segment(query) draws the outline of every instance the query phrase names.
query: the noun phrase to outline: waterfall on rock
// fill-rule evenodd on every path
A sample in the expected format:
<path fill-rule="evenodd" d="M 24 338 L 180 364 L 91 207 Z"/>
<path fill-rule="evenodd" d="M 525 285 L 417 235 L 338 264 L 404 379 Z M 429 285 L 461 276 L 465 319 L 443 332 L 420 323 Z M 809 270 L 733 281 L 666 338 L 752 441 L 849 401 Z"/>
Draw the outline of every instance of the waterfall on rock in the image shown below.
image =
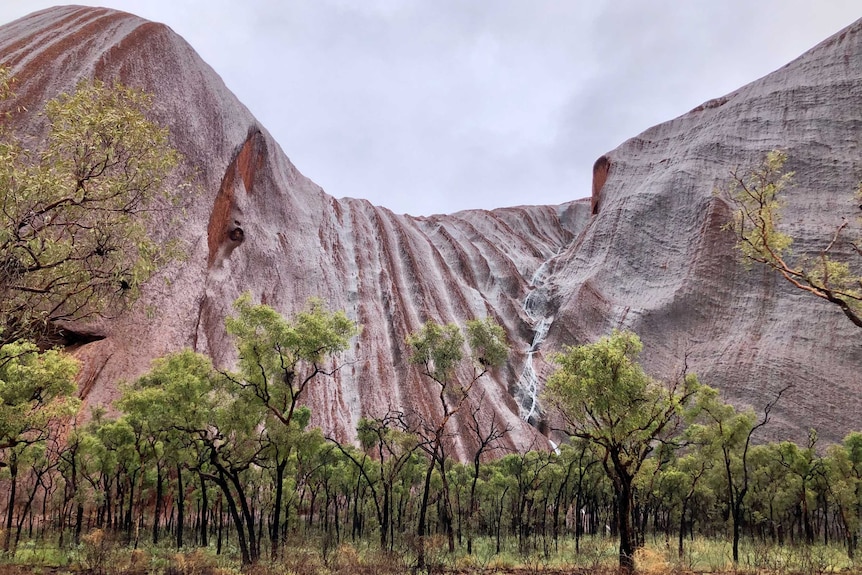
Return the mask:
<path fill-rule="evenodd" d="M 526 297 L 523 304 L 524 312 L 533 324 L 534 337 L 530 346 L 526 353 L 525 363 L 518 382 L 515 396 L 518 403 L 521 418 L 532 425 L 536 425 L 540 419 L 541 412 L 538 397 L 538 377 L 534 367 L 534 356 L 545 339 L 554 320 L 553 315 L 548 314 L 548 295 L 545 289 L 545 284 L 548 268 L 553 259 L 561 253 L 560 249 L 540 265 L 534 273 L 530 281 L 531 290 Z"/>

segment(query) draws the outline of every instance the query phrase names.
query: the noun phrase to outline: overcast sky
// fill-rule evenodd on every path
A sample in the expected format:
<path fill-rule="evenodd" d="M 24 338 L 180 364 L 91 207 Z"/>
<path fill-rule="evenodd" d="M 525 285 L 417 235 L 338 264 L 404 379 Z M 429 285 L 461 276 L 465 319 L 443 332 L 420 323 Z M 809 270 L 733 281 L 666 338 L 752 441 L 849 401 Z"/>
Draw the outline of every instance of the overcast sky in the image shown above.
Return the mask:
<path fill-rule="evenodd" d="M 193 0 L 108 0 L 76 3 L 115 7 L 169 25 L 196 49 L 279 142 L 298 169 L 336 197 L 363 197 L 398 212 L 418 215 L 525 204 L 555 204 L 589 195 L 594 159 L 651 126 L 684 113 L 707 100 L 725 94 L 776 69 L 862 16 L 859 0 L 588 1 L 580 0 Z M 57 2 L 38 0 L 0 0 L 0 22 L 4 23 Z"/>

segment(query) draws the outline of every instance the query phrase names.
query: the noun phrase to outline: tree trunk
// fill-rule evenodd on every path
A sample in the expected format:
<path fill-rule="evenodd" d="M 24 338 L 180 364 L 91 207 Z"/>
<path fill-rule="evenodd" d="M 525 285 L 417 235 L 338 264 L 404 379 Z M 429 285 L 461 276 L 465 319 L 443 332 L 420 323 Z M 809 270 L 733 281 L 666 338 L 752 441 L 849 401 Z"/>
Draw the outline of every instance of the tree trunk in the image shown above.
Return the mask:
<path fill-rule="evenodd" d="M 271 531 L 271 560 L 276 562 L 280 548 L 280 533 L 281 513 L 283 494 L 283 482 L 284 474 L 287 464 L 287 456 L 283 460 L 277 463 L 276 471 L 275 486 L 276 490 Z"/>
<path fill-rule="evenodd" d="M 251 562 L 256 563 L 259 559 L 259 540 L 256 535 L 254 518 L 241 482 L 238 473 L 231 473 L 228 475 L 236 491 L 236 499 L 239 503 L 245 522 L 247 529 L 246 533 Z"/>
<path fill-rule="evenodd" d="M 176 464 L 177 478 L 177 516 L 176 539 L 177 550 L 182 549 L 183 543 L 185 495 L 182 474 L 182 466 L 178 463 Z"/>
<path fill-rule="evenodd" d="M 74 541 L 75 545 L 80 544 L 80 537 L 82 529 L 84 509 L 83 505 L 79 500 L 76 506 L 76 517 L 74 533 Z"/>
<path fill-rule="evenodd" d="M 682 503 L 681 513 L 679 526 L 678 547 L 678 557 L 682 560 L 684 553 L 684 543 L 685 521 L 685 517 L 687 510 L 688 498 L 685 498 Z"/>
<path fill-rule="evenodd" d="M 224 524 L 223 507 L 220 500 L 219 502 L 218 509 L 217 543 L 217 555 L 221 555 L 222 551 L 223 535 L 223 522 Z M 245 555 L 247 558 L 247 549 Z"/>
<path fill-rule="evenodd" d="M 442 481 L 443 511 L 443 523 L 447 536 L 448 547 L 449 553 L 454 553 L 455 549 L 452 510 L 448 480 L 445 471 L 445 460 L 441 456 L 439 463 Z"/>
<path fill-rule="evenodd" d="M 619 478 L 619 493 L 617 493 L 617 506 L 619 541 L 619 566 L 622 573 L 634 573 L 634 555 L 635 547 L 632 517 L 632 502 L 633 496 L 631 480 L 624 476 Z"/>
<path fill-rule="evenodd" d="M 426 568 L 425 551 L 426 518 L 430 489 L 431 479 L 435 463 L 435 457 L 432 457 L 425 475 L 422 500 L 420 507 L 420 511 L 417 528 L 417 568 L 421 570 Z"/>
<path fill-rule="evenodd" d="M 496 549 L 496 554 L 500 554 L 501 550 L 501 538 L 502 516 L 504 507 L 504 502 L 505 496 L 508 490 L 508 485 L 502 492 L 499 500 L 499 504 L 497 508 L 496 527 L 496 544 L 495 551 Z"/>
<path fill-rule="evenodd" d="M 156 488 L 155 507 L 154 512 L 152 537 L 154 546 L 158 545 L 160 525 L 160 517 L 162 509 L 163 489 L 163 474 L 161 465 L 157 464 L 157 479 Z"/>
<path fill-rule="evenodd" d="M 38 488 L 39 488 L 42 472 L 38 472 L 37 478 L 28 494 L 27 500 L 23 510 L 17 521 L 15 538 L 11 550 L 14 555 L 19 543 L 25 520 L 29 517 L 29 524 L 30 536 L 32 539 L 33 519 L 33 514 L 32 505 L 35 499 Z"/>
<path fill-rule="evenodd" d="M 111 485 L 112 483 L 110 475 L 106 474 L 103 479 L 103 484 L 106 496 L 105 501 L 105 520 L 108 528 L 111 529 L 113 519 L 112 515 L 113 511 L 112 508 Z"/>
<path fill-rule="evenodd" d="M 237 536 L 240 548 L 242 564 L 246 566 L 252 564 L 252 557 L 249 545 L 245 535 L 245 527 L 240 516 L 226 480 L 222 471 L 220 469 L 219 474 L 218 484 L 221 489 L 228 504 L 229 511 L 237 532 Z M 219 541 L 221 544 L 221 522 L 220 525 L 220 532 Z"/>
<path fill-rule="evenodd" d="M 740 533 L 743 509 L 741 503 L 743 494 L 741 493 L 736 497 L 736 502 L 732 510 L 733 529 L 732 552 L 732 558 L 734 565 L 737 565 L 739 561 L 739 549 Z"/>
<path fill-rule="evenodd" d="M 200 538 L 201 546 L 205 548 L 208 547 L 208 500 L 205 479 L 203 475 L 199 473 L 199 476 L 201 488 L 201 503 L 202 511 L 200 521 Z"/>
<path fill-rule="evenodd" d="M 815 536 L 811 521 L 804 482 L 803 487 L 801 501 L 802 520 L 806 544 L 813 545 Z"/>
<path fill-rule="evenodd" d="M 131 543 L 132 539 L 132 535 L 133 519 L 132 519 L 134 500 L 134 493 L 137 471 L 136 471 L 131 474 L 129 485 L 129 501 L 124 524 L 126 531 L 126 537 L 127 543 Z"/>
<path fill-rule="evenodd" d="M 4 552 L 8 554 L 10 550 L 15 502 L 17 486 L 17 480 L 18 470 L 17 457 L 13 455 L 10 459 L 9 469 L 11 481 L 8 501 L 6 523 L 6 529 L 4 541 Z"/>
<path fill-rule="evenodd" d="M 473 540 L 476 505 L 476 488 L 479 477 L 480 465 L 480 460 L 478 454 L 474 459 L 474 473 L 472 478 L 468 505 L 466 526 L 467 524 L 467 554 L 472 556 L 473 546 Z"/>
<path fill-rule="evenodd" d="M 575 551 L 576 555 L 580 555 L 580 538 L 581 538 L 586 517 L 585 513 L 582 513 L 584 503 L 581 488 L 582 490 L 582 482 L 579 477 L 578 491 L 575 497 Z"/>
<path fill-rule="evenodd" d="M 383 487 L 384 491 L 383 498 L 383 503 L 381 511 L 382 515 L 380 529 L 380 546 L 381 550 L 387 550 L 387 541 L 391 520 L 391 497 L 392 487 L 390 482 L 385 478 Z"/>

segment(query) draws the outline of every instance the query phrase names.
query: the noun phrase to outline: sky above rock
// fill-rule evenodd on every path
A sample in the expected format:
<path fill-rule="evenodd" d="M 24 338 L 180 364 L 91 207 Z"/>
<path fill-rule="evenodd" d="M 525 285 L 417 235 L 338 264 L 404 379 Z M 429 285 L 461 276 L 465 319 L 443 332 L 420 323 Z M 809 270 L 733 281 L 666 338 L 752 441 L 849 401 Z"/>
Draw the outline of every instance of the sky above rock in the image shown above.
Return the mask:
<path fill-rule="evenodd" d="M 189 42 L 278 141 L 297 168 L 335 197 L 360 197 L 398 212 L 420 215 L 525 204 L 556 204 L 590 195 L 591 164 L 604 153 L 655 124 L 668 120 L 775 70 L 862 16 L 858 0 L 727 0 L 720 2 L 669 0 L 583 1 L 535 0 L 254 0 L 242 3 L 224 0 L 75 0 L 78 4 L 109 6 L 167 24 Z M 37 0 L 1 0 L 0 24 L 57 3 Z"/>

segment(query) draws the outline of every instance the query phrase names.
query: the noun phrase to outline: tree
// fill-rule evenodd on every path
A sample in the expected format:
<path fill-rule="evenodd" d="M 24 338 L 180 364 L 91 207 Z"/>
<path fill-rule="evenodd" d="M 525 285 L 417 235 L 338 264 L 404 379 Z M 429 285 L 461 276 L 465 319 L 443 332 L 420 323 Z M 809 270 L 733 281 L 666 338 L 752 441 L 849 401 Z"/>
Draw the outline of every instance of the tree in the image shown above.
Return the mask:
<path fill-rule="evenodd" d="M 7 468 L 10 475 L 10 483 L 6 513 L 4 551 L 9 552 L 20 464 L 28 460 L 29 451 L 33 446 L 42 445 L 56 432 L 59 425 L 77 412 L 79 401 L 71 396 L 76 388 L 75 377 L 79 368 L 77 360 L 56 350 L 40 351 L 33 343 L 20 341 L 0 346 L 0 467 Z"/>
<path fill-rule="evenodd" d="M 484 454 L 501 447 L 498 443 L 512 428 L 508 425 L 500 426 L 497 421 L 496 416 L 492 415 L 491 420 L 487 426 L 483 426 L 479 417 L 480 407 L 476 406 L 470 410 L 470 420 L 466 425 L 477 443 L 472 459 L 472 470 L 466 520 L 467 532 L 467 554 L 473 554 L 473 539 L 476 528 L 475 517 L 478 505 L 476 489 L 479 480 L 481 463 Z M 477 402 L 481 405 L 484 399 L 484 393 Z"/>
<path fill-rule="evenodd" d="M 396 484 L 402 473 L 412 460 L 419 446 L 415 435 L 404 431 L 399 427 L 398 413 L 391 413 L 379 418 L 361 418 L 357 425 L 357 435 L 363 450 L 361 456 L 332 438 L 329 438 L 353 465 L 366 483 L 370 491 L 380 530 L 380 549 L 394 550 L 394 532 L 393 509 Z M 371 465 L 367 465 L 369 452 L 372 456 Z"/>
<path fill-rule="evenodd" d="M 513 516 L 513 525 L 517 530 L 519 552 L 525 556 L 528 552 L 528 538 L 533 529 L 532 522 L 530 516 L 542 492 L 546 491 L 548 478 L 546 472 L 554 463 L 556 456 L 551 453 L 535 450 L 531 450 L 520 454 L 512 454 L 504 456 L 501 461 L 505 474 L 513 479 L 514 490 L 512 494 L 514 501 L 512 509 Z"/>
<path fill-rule="evenodd" d="M 795 502 L 800 510 L 801 520 L 806 543 L 812 546 L 815 537 L 810 506 L 811 492 L 817 479 L 825 474 L 824 461 L 817 454 L 815 450 L 817 436 L 815 430 L 810 430 L 807 447 L 801 448 L 791 441 L 784 441 L 778 444 L 776 451 L 778 462 L 795 481 Z"/>
<path fill-rule="evenodd" d="M 260 406 L 265 412 L 265 425 L 274 440 L 271 445 L 275 461 L 275 500 L 271 525 L 272 555 L 275 560 L 279 544 L 284 474 L 293 443 L 292 438 L 306 426 L 309 415 L 304 416 L 302 425 L 296 425 L 295 416 L 299 403 L 310 383 L 320 377 L 333 375 L 341 366 L 330 367 L 326 364 L 339 353 L 348 349 L 350 340 L 359 333 L 359 328 L 343 311 L 329 312 L 320 299 L 310 299 L 305 309 L 289 321 L 269 306 L 252 304 L 251 294 L 246 292 L 233 304 L 238 314 L 226 319 L 227 332 L 236 338 L 239 355 L 239 373 L 224 375 L 250 404 Z"/>
<path fill-rule="evenodd" d="M 851 223 L 845 217 L 816 257 L 793 254 L 790 249 L 793 241 L 791 236 L 779 230 L 782 204 L 781 195 L 792 183 L 794 173 L 783 171 L 787 158 L 785 153 L 775 150 L 768 153 L 761 165 L 745 173 L 733 172 L 731 181 L 723 194 L 735 208 L 732 219 L 727 225 L 737 236 L 737 248 L 748 262 L 760 263 L 777 272 L 795 287 L 838 306 L 849 320 L 858 327 L 862 327 L 862 261 L 850 261 L 853 256 L 862 257 L 862 248 L 852 240 L 842 256 L 835 255 L 843 240 L 842 235 Z M 857 194 L 862 200 L 862 188 Z"/>
<path fill-rule="evenodd" d="M 679 522 L 677 546 L 678 557 L 682 559 L 684 555 L 684 536 L 686 524 L 686 515 L 689 510 L 689 505 L 698 492 L 699 485 L 704 476 L 715 466 L 717 454 L 703 426 L 692 424 L 686 430 L 686 438 L 690 445 L 687 453 L 676 459 L 670 469 L 665 471 L 663 480 L 672 485 L 667 492 L 674 494 L 679 501 Z"/>
<path fill-rule="evenodd" d="M 491 369 L 503 365 L 509 353 L 504 330 L 492 318 L 476 319 L 467 321 L 467 340 L 457 324 L 440 325 L 433 321 L 426 322 L 420 330 L 408 336 L 407 343 L 411 352 L 410 361 L 419 367 L 422 374 L 437 386 L 440 409 L 439 419 L 424 420 L 412 430 L 422 438 L 420 446 L 430 458 L 426 472 L 417 528 L 419 568 L 425 568 L 424 539 L 426 532 L 426 516 L 432 476 L 435 465 L 439 466 L 443 487 L 443 500 L 444 523 L 446 525 L 450 552 L 454 550 L 454 536 L 451 523 L 451 509 L 446 468 L 446 432 L 449 421 L 468 404 L 470 393 L 476 382 Z M 463 366 L 465 340 L 469 350 L 469 367 Z M 459 382 L 457 376 L 460 367 L 469 373 L 464 380 Z"/>
<path fill-rule="evenodd" d="M 751 486 L 751 471 L 749 461 L 749 455 L 753 434 L 769 422 L 771 411 L 789 387 L 785 387 L 777 393 L 775 398 L 765 405 L 761 419 L 757 422 L 754 412 L 750 410 L 740 413 L 731 405 L 721 401 L 715 391 L 707 387 L 699 398 L 698 412 L 705 422 L 704 437 L 720 452 L 721 466 L 724 472 L 727 505 L 732 522 L 733 535 L 732 544 L 732 558 L 735 565 L 739 562 L 739 546 L 745 499 Z"/>
<path fill-rule="evenodd" d="M 837 505 L 844 533 L 846 550 L 849 558 L 854 559 L 858 538 L 859 529 L 862 524 L 862 432 L 852 432 L 846 436 L 842 444 L 830 446 L 826 460 L 826 467 L 829 478 L 828 487 L 831 497 Z"/>
<path fill-rule="evenodd" d="M 617 501 L 619 532 L 619 563 L 622 570 L 630 572 L 634 569 L 634 556 L 636 537 L 632 515 L 634 491 L 633 484 L 647 458 L 657 447 L 672 441 L 684 422 L 685 410 L 700 387 L 695 375 L 685 374 L 668 384 L 662 384 L 648 376 L 636 360 L 643 346 L 635 333 L 615 331 L 611 336 L 601 338 L 597 343 L 579 346 L 570 346 L 553 358 L 558 367 L 546 383 L 545 397 L 565 424 L 564 431 L 573 437 L 585 440 L 594 445 L 607 475 L 612 481 Z"/>
<path fill-rule="evenodd" d="M 57 327 L 57 321 L 91 318 L 136 298 L 144 282 L 176 253 L 171 242 L 152 237 L 146 224 L 161 202 L 173 202 L 177 197 L 176 190 L 169 190 L 169 176 L 181 159 L 169 143 L 168 130 L 147 119 L 153 97 L 119 84 L 108 86 L 98 80 L 80 83 L 73 94 L 63 94 L 47 103 L 44 113 L 49 126 L 45 141 L 33 143 L 38 149 L 28 151 L 26 142 L 0 127 L 0 251 L 0 342 L 9 342 L 23 337 L 39 339 Z M 0 70 L 0 99 L 11 95 L 8 71 Z"/>
<path fill-rule="evenodd" d="M 274 552 L 279 543 L 284 475 L 291 449 L 303 441 L 301 433 L 309 421 L 311 410 L 299 404 L 307 387 L 317 376 L 335 372 L 326 365 L 336 353 L 346 348 L 357 327 L 343 312 L 328 312 L 317 299 L 290 322 L 268 306 L 252 304 L 250 294 L 245 294 L 234 303 L 238 314 L 226 320 L 228 332 L 235 336 L 239 357 L 237 373 L 217 371 L 205 356 L 186 350 L 155 361 L 152 369 L 125 392 L 119 406 L 163 451 L 192 451 L 186 458 L 167 452 L 175 462 L 187 466 L 220 489 L 236 529 L 243 564 L 255 563 L 260 557 L 262 526 L 259 513 L 266 502 L 259 501 L 263 483 L 273 482 L 275 493 L 269 530 Z M 158 532 L 154 521 L 154 538 Z"/>
<path fill-rule="evenodd" d="M 189 350 L 184 350 L 154 361 L 152 370 L 140 378 L 124 395 L 118 406 L 136 417 L 148 420 L 150 429 L 178 433 L 191 453 L 186 462 L 203 478 L 214 483 L 222 492 L 235 527 L 243 564 L 251 564 L 259 559 L 259 538 L 248 491 L 247 475 L 250 469 L 259 467 L 264 461 L 263 453 L 268 447 L 265 428 L 261 427 L 261 410 L 233 393 L 222 374 L 215 370 L 207 357 Z"/>
<path fill-rule="evenodd" d="M 40 351 L 32 342 L 20 341 L 0 346 L 0 467 L 9 466 L 7 455 L 13 450 L 22 446 L 45 441 L 52 430 L 52 426 L 77 413 L 79 401 L 71 396 L 76 389 L 75 377 L 80 366 L 76 359 L 57 350 Z"/>

